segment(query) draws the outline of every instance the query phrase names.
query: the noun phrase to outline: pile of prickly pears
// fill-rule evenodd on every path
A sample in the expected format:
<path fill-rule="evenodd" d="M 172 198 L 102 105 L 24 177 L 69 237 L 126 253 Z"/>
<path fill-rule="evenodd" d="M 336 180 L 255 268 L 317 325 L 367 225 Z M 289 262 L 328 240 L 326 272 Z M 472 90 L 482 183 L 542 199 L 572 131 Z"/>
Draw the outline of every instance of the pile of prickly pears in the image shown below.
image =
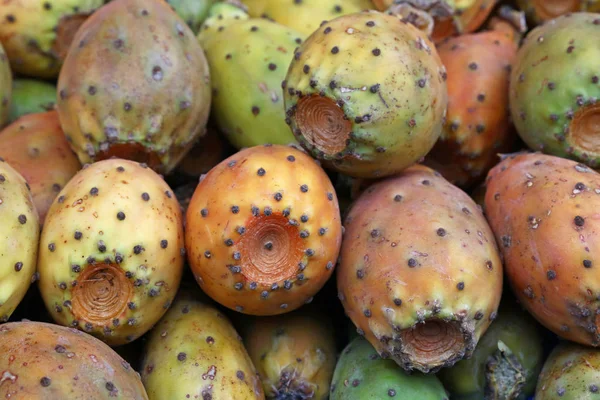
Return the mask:
<path fill-rule="evenodd" d="M 0 397 L 13 399 L 234 400 L 600 400 L 600 247 L 600 0 L 0 0 L 0 354 Z"/>

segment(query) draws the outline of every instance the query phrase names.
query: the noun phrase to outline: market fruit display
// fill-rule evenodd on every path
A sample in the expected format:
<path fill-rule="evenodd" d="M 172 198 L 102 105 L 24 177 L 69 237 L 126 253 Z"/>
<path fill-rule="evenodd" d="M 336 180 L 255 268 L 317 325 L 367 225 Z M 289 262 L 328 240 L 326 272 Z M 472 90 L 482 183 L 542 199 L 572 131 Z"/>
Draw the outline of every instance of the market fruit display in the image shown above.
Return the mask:
<path fill-rule="evenodd" d="M 52 83 L 44 81 L 31 79 L 13 79 L 11 105 L 9 115 L 9 123 L 24 115 L 35 113 L 40 113 L 54 109 L 56 102 L 56 86 Z"/>

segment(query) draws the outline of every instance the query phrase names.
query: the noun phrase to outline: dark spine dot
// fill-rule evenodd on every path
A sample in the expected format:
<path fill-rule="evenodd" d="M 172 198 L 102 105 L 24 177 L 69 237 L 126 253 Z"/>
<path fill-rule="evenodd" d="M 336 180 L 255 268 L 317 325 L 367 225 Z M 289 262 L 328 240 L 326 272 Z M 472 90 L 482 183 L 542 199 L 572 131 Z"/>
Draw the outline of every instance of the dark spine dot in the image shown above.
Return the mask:
<path fill-rule="evenodd" d="M 50 386 L 51 382 L 51 379 L 48 377 L 42 377 L 40 380 L 40 382 L 41 386 L 46 387 Z"/>
<path fill-rule="evenodd" d="M 259 107 L 255 106 L 253 106 L 251 110 L 253 115 L 257 116 L 260 112 L 260 111 Z"/>
<path fill-rule="evenodd" d="M 23 266 L 23 263 L 22 262 L 18 262 L 16 263 L 15 263 L 14 267 L 15 271 L 19 272 L 19 270 L 20 272 Z"/>
<path fill-rule="evenodd" d="M 580 216 L 576 216 L 574 219 L 574 221 L 575 225 L 580 227 L 584 226 L 585 222 L 584 218 Z"/>
<path fill-rule="evenodd" d="M 410 258 L 408 261 L 408 266 L 411 268 L 413 268 L 417 266 L 417 260 L 413 258 Z"/>
<path fill-rule="evenodd" d="M 19 219 L 20 224 L 25 224 L 27 221 L 27 217 L 23 214 L 22 214 L 18 216 L 18 221 Z"/>
<path fill-rule="evenodd" d="M 74 239 L 79 240 L 82 238 L 82 232 L 78 231 L 77 230 L 74 234 Z"/>
<path fill-rule="evenodd" d="M 99 192 L 99 189 L 97 187 L 93 187 L 90 191 L 90 195 L 95 196 L 97 196 Z"/>
<path fill-rule="evenodd" d="M 49 245 L 48 243 L 48 249 L 52 252 L 54 252 L 55 248 L 55 244 L 54 243 L 50 243 Z"/>
<path fill-rule="evenodd" d="M 372 50 L 372 54 L 375 56 L 379 56 L 381 54 L 381 50 L 377 48 L 376 48 Z"/>
<path fill-rule="evenodd" d="M 335 46 L 331 49 L 331 53 L 333 54 L 337 54 L 339 52 L 339 48 L 336 46 Z"/>
<path fill-rule="evenodd" d="M 231 207 L 231 211 L 234 215 L 235 214 L 239 213 L 239 207 L 234 205 L 234 206 Z"/>
<path fill-rule="evenodd" d="M 588 259 L 584 260 L 583 261 L 583 266 L 586 268 L 590 268 L 592 267 L 592 263 L 591 260 L 586 260 Z"/>
<path fill-rule="evenodd" d="M 126 218 L 125 214 L 122 212 L 118 212 L 117 215 L 117 219 L 122 221 L 123 220 Z"/>
<path fill-rule="evenodd" d="M 438 236 L 443 237 L 447 234 L 446 233 L 445 229 L 441 228 L 438 228 L 436 232 Z"/>
<path fill-rule="evenodd" d="M 160 245 L 162 249 L 166 249 L 168 246 L 168 241 L 164 239 L 162 241 L 161 239 Z"/>
<path fill-rule="evenodd" d="M 261 168 L 259 168 L 257 172 L 257 175 L 260 176 L 264 176 L 266 172 L 265 169 Z"/>
<path fill-rule="evenodd" d="M 457 289 L 462 291 L 463 290 L 465 286 L 464 282 L 459 282 L 457 285 Z"/>
<path fill-rule="evenodd" d="M 180 352 L 179 354 L 178 352 L 177 359 L 180 361 L 185 361 L 187 357 L 186 353 L 182 352 Z"/>
<path fill-rule="evenodd" d="M 144 201 L 149 201 L 150 197 L 148 193 L 147 192 L 143 192 L 141 196 Z"/>

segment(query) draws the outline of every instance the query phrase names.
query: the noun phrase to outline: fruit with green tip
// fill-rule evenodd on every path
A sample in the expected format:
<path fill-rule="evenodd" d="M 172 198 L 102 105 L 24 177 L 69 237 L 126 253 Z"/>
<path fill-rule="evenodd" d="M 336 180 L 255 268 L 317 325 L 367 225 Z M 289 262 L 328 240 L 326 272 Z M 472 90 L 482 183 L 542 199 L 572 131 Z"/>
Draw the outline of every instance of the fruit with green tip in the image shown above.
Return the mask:
<path fill-rule="evenodd" d="M 177 298 L 172 307 L 150 333 L 141 365 L 141 376 L 150 400 L 163 400 L 192 398 L 249 400 L 265 398 L 257 372 L 236 330 L 227 318 L 213 306 L 198 300 L 186 292 L 182 292 Z"/>
<path fill-rule="evenodd" d="M 274 315 L 289 312 L 300 307 L 319 291 L 332 274 L 341 244 L 342 228 L 336 194 L 330 179 L 317 163 L 306 154 L 290 146 L 267 145 L 252 147 L 241 151 L 224 160 L 203 177 L 196 189 L 186 213 L 186 243 L 189 264 L 202 290 L 220 304 L 242 313 L 256 315 Z"/>
<path fill-rule="evenodd" d="M 9 116 L 9 123 L 24 115 L 35 113 L 40 113 L 54 109 L 56 102 L 56 98 L 57 90 L 54 84 L 45 81 L 21 78 L 13 80 L 12 91 L 12 101 Z"/>
<path fill-rule="evenodd" d="M 181 18 L 162 0 L 113 0 L 95 12 L 79 29 L 61 71 L 58 82 L 57 108 L 64 131 L 81 162 L 88 163 L 110 158 L 114 156 L 145 163 L 160 173 L 167 175 L 187 153 L 199 137 L 204 135 L 210 109 L 210 75 L 203 51 L 194 34 Z"/>
<path fill-rule="evenodd" d="M 47 308 L 56 322 L 63 325 L 76 327 L 96 336 L 112 346 L 128 343 L 146 333 L 168 309 L 179 287 L 185 257 L 182 212 L 172 191 L 159 175 L 146 166 L 129 160 L 111 159 L 91 164 L 76 174 L 61 191 L 48 212 L 41 235 L 38 266 L 40 291 Z"/>
<path fill-rule="evenodd" d="M 9 112 L 11 104 L 12 92 L 12 85 L 13 79 L 9 61 L 1 43 L 0 44 L 0 129 L 9 121 Z"/>
<path fill-rule="evenodd" d="M 0 350 L 5 356 L 0 363 L 0 368 L 3 372 L 4 381 L 0 388 L 0 394 L 3 398 L 26 399 L 43 399 L 102 400 L 149 400 L 138 373 L 113 350 L 101 341 L 78 330 L 41 322 L 23 321 L 4 324 L 0 327 Z"/>
<path fill-rule="evenodd" d="M 383 357 L 392 359 L 404 369 L 425 372 L 435 372 L 471 356 L 479 340 L 497 314 L 503 284 L 502 265 L 494 236 L 479 208 L 467 194 L 447 181 L 438 173 L 421 165 L 415 165 L 397 175 L 373 184 L 366 189 L 354 203 L 345 219 L 345 231 L 337 273 L 339 297 L 348 316 Z"/>
<path fill-rule="evenodd" d="M 600 49 L 597 45 L 597 38 L 600 33 L 600 15 L 595 13 L 575 13 L 558 17 L 530 31 L 517 55 L 517 59 L 511 73 L 510 90 L 510 108 L 513 121 L 521 138 L 531 149 L 560 157 L 573 159 L 587 164 L 594 168 L 600 167 L 600 100 Z M 571 73 L 570 66 L 576 66 L 578 73 Z"/>
<path fill-rule="evenodd" d="M 187 24 L 196 35 L 198 33 L 202 24 L 208 15 L 210 7 L 218 0 L 166 0 L 174 9 L 177 13 Z"/>
<path fill-rule="evenodd" d="M 411 24 L 399 21 L 398 17 L 374 11 L 368 11 L 337 18 L 324 24 L 305 41 L 296 52 L 283 83 L 287 121 L 298 142 L 326 166 L 349 176 L 368 178 L 392 175 L 415 163 L 431 150 L 441 133 L 448 100 L 445 69 L 435 48 L 424 33 Z"/>
<path fill-rule="evenodd" d="M 559 16 L 575 12 L 583 11 L 592 12 L 600 12 L 600 0 L 515 0 L 520 9 L 526 12 L 529 20 L 535 24 L 540 24 L 544 22 L 555 18 Z"/>

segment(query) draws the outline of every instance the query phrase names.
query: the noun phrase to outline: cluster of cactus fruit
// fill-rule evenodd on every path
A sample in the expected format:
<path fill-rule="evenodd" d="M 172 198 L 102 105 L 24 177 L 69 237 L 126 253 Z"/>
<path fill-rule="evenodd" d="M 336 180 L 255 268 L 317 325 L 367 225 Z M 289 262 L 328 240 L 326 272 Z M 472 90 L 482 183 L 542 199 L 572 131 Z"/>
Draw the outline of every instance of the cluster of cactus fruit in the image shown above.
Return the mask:
<path fill-rule="evenodd" d="M 18 399 L 381 400 L 563 400 L 600 398 L 600 289 L 599 267 L 600 143 L 600 0 L 0 0 L 0 340 L 0 397 Z"/>

